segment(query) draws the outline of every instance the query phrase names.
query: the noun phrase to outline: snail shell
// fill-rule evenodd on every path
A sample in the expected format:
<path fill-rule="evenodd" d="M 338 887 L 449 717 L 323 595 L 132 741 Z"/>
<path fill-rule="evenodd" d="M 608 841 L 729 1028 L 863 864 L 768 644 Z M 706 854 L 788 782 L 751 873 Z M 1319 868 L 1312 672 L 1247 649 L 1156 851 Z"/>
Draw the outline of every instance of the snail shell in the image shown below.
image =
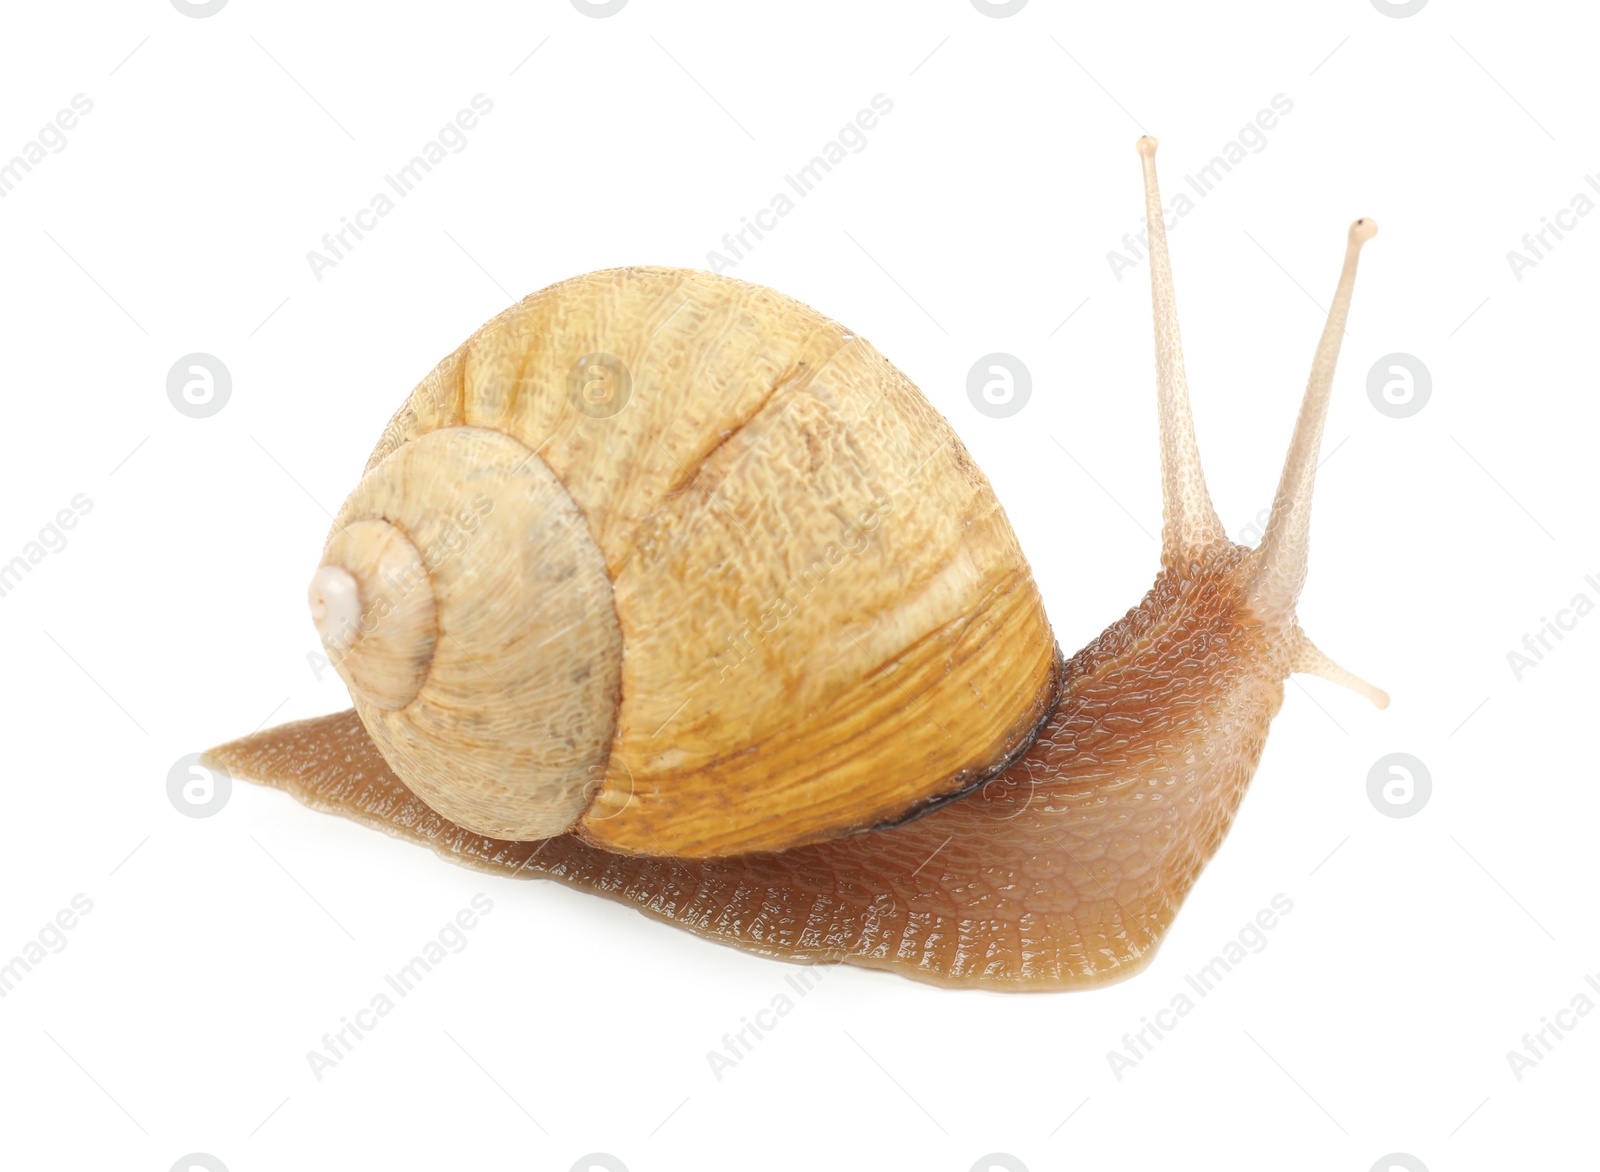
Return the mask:
<path fill-rule="evenodd" d="M 573 830 L 593 844 L 624 853 L 707 857 L 786 848 L 895 821 L 990 778 L 1026 749 L 1050 709 L 1060 661 L 1033 577 L 998 500 L 954 432 L 911 382 L 866 341 L 792 298 L 730 278 L 676 268 L 629 268 L 590 273 L 535 293 L 488 323 L 422 381 L 389 424 L 334 525 L 310 592 L 313 616 L 367 729 L 393 771 L 433 809 L 465 828 L 502 839 L 542 839 Z"/>

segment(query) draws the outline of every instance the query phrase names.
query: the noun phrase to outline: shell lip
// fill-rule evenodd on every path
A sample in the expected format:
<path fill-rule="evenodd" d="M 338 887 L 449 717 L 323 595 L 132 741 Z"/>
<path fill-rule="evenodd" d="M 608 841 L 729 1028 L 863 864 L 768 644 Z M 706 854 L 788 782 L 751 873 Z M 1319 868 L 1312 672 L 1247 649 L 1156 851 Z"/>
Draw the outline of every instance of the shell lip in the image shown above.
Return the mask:
<path fill-rule="evenodd" d="M 1014 746 L 998 762 L 967 777 L 957 773 L 958 782 L 954 789 L 921 800 L 896 817 L 847 832 L 839 837 L 890 830 L 907 824 L 965 798 L 1000 777 L 1028 755 L 1059 708 L 1064 697 L 1066 678 L 1066 660 L 1060 645 L 1055 643 L 1051 667 L 1051 676 L 1048 686 L 1039 693 L 1045 700 L 1040 706 L 1041 712 Z"/>

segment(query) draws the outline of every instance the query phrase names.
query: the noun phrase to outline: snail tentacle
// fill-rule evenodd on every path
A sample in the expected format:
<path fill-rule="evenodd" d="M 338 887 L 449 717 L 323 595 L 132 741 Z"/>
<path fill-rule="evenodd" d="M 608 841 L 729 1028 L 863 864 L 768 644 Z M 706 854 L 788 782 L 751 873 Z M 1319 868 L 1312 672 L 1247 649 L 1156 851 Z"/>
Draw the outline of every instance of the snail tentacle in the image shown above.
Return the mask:
<path fill-rule="evenodd" d="M 1295 653 L 1291 668 L 1291 672 L 1315 675 L 1362 695 L 1380 709 L 1388 708 L 1389 700 L 1388 694 L 1335 662 L 1323 652 L 1297 627 L 1296 634 Z"/>
<path fill-rule="evenodd" d="M 1328 317 L 1314 356 L 1310 375 L 1263 539 L 1256 553 L 1255 601 L 1259 614 L 1283 617 L 1290 615 L 1307 576 L 1311 500 L 1324 426 L 1331 399 L 1333 377 L 1352 298 L 1360 247 L 1378 233 L 1376 223 L 1368 217 L 1355 221 L 1350 227 L 1343 266 Z"/>
<path fill-rule="evenodd" d="M 1142 163 L 1149 249 L 1157 373 L 1159 430 L 1163 491 L 1162 563 L 1168 568 L 1191 563 L 1208 550 L 1226 544 L 1226 536 L 1206 486 L 1190 406 L 1160 192 L 1154 162 L 1157 140 L 1145 135 L 1137 144 Z"/>

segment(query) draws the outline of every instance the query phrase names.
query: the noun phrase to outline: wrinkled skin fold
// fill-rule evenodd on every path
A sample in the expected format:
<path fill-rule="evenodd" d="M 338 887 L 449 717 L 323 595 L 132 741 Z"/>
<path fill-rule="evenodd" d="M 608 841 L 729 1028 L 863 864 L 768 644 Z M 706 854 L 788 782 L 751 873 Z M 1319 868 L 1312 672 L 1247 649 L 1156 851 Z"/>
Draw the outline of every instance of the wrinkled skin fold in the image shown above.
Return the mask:
<path fill-rule="evenodd" d="M 1289 668 L 1283 638 L 1250 616 L 1243 593 L 1249 553 L 1230 546 L 1194 563 L 1179 577 L 1165 571 L 1144 601 L 1066 663 L 1061 699 L 1031 749 L 996 779 L 965 797 L 901 826 L 780 852 L 706 861 L 608 854 L 570 835 L 532 842 L 508 842 L 475 835 L 429 810 L 390 770 L 352 711 L 281 726 L 210 751 L 211 764 L 286 791 L 309 805 L 429 846 L 447 859 L 496 875 L 548 878 L 625 903 L 707 938 L 783 961 L 853 963 L 942 985 L 1054 991 L 1098 985 L 1128 977 L 1144 967 L 1229 825 L 1255 768 Z"/>

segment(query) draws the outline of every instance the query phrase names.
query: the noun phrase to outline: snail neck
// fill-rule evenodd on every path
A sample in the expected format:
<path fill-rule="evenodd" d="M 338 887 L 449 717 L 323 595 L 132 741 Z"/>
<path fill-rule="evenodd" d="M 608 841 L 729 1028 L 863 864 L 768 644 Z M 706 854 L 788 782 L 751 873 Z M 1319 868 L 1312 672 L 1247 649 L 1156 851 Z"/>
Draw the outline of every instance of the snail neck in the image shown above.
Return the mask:
<path fill-rule="evenodd" d="M 1284 681 L 1295 668 L 1299 634 L 1291 616 L 1287 623 L 1259 617 L 1250 605 L 1253 552 L 1232 544 L 1218 545 L 1185 564 L 1163 569 L 1145 598 L 1067 662 L 1061 701 L 1041 737 L 1045 752 L 1065 783 L 1061 794 L 1089 794 L 1137 805 L 1171 799 L 1190 817 L 1214 824 L 1219 839 L 1254 769 L 1270 723 L 1282 702 Z"/>
<path fill-rule="evenodd" d="M 1112 679 L 1136 684 L 1142 676 L 1146 686 L 1134 690 L 1155 705 L 1184 707 L 1214 703 L 1219 692 L 1249 676 L 1282 682 L 1293 669 L 1298 629 L 1291 612 L 1285 617 L 1261 614 L 1252 602 L 1251 591 L 1257 554 L 1247 547 L 1222 542 L 1178 564 L 1163 568 L 1142 600 L 1074 656 L 1068 663 L 1068 688 L 1085 687 L 1097 695 L 1097 684 Z"/>

